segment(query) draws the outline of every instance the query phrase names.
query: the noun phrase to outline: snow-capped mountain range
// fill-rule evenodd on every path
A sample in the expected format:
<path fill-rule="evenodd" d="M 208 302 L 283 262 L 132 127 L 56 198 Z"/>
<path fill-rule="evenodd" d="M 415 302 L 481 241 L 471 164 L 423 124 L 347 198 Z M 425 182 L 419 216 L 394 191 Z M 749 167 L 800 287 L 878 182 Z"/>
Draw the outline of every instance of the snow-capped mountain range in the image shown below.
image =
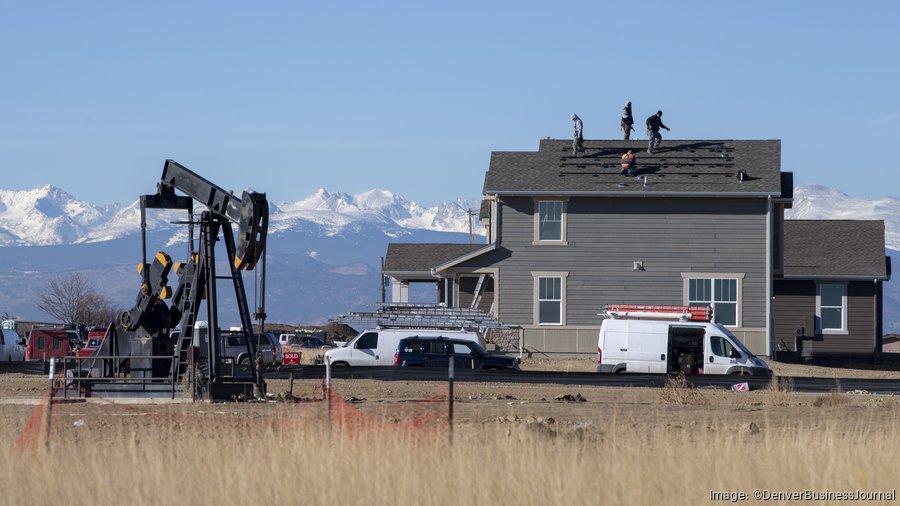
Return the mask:
<path fill-rule="evenodd" d="M 346 311 L 371 309 L 380 297 L 378 260 L 391 242 L 466 242 L 469 224 L 468 209 L 477 208 L 478 201 L 460 199 L 427 208 L 390 191 L 372 190 L 355 195 L 321 189 L 298 201 L 270 204 L 270 239 L 268 246 L 267 310 L 273 321 L 301 324 L 321 323 Z M 134 265 L 139 258 L 139 203 L 96 205 L 82 201 L 60 189 L 49 185 L 26 191 L 0 191 L 0 286 L 0 312 L 36 320 L 48 317 L 35 306 L 36 296 L 56 274 L 77 271 L 84 273 L 122 308 L 130 307 L 139 284 Z M 886 246 L 894 256 L 900 249 L 900 199 L 890 197 L 874 200 L 857 199 L 827 187 L 813 185 L 795 187 L 793 209 L 786 211 L 789 219 L 884 219 L 886 226 Z M 186 219 L 183 212 L 148 211 L 150 248 L 161 247 L 178 259 L 182 252 L 175 244 L 186 240 L 185 226 L 170 223 Z M 900 331 L 900 288 L 885 284 L 885 329 L 889 332 Z M 476 220 L 472 220 L 478 234 L 485 233 Z M 226 313 L 223 318 L 236 318 L 236 313 Z M 328 294 L 316 298 L 307 294 Z"/>
<path fill-rule="evenodd" d="M 376 227 L 389 237 L 399 237 L 407 229 L 467 233 L 469 225 L 468 209 L 477 208 L 478 201 L 459 199 L 430 207 L 425 207 L 389 191 L 375 189 L 354 195 L 320 189 L 303 199 L 270 205 L 270 229 L 271 233 L 288 232 L 299 227 L 316 227 L 321 234 L 328 236 L 363 227 Z M 140 209 L 137 201 L 125 207 L 117 203 L 98 205 L 82 201 L 55 186 L 45 185 L 34 189 L 18 191 L 0 190 L 0 246 L 41 246 L 101 242 L 115 239 L 139 232 Z M 793 208 L 786 212 L 787 219 L 883 219 L 886 225 L 886 247 L 900 251 L 900 199 L 893 197 L 870 200 L 854 198 L 834 189 L 818 185 L 806 185 L 795 188 Z M 153 231 L 173 230 L 170 243 L 182 241 L 182 228 L 171 225 L 172 221 L 185 219 L 178 212 L 152 211 L 148 213 L 148 228 Z M 483 235 L 484 231 L 476 218 L 473 223 L 476 233 Z"/>
<path fill-rule="evenodd" d="M 795 188 L 794 195 L 793 208 L 786 211 L 785 218 L 790 219 L 836 219 L 859 220 L 885 220 L 886 247 L 896 251 L 900 251 L 900 199 L 893 197 L 886 197 L 874 200 L 869 200 L 854 198 L 834 189 L 819 185 L 806 185 Z"/>
<path fill-rule="evenodd" d="M 404 235 L 404 230 L 427 230 L 441 232 L 469 232 L 468 209 L 477 208 L 479 201 L 459 199 L 430 207 L 425 207 L 389 191 L 375 189 L 355 195 L 320 189 L 300 200 L 270 205 L 270 232 L 274 234 L 313 227 L 323 235 L 328 236 L 375 226 L 390 238 Z M 140 229 L 140 208 L 137 200 L 126 207 L 119 204 L 97 205 L 81 201 L 55 186 L 45 185 L 34 189 L 19 191 L 0 190 L 0 246 L 43 246 L 100 242 L 112 240 L 138 233 Z M 186 218 L 181 212 L 149 211 L 147 228 L 152 231 L 173 230 L 169 243 L 184 241 L 183 227 L 171 226 L 172 221 Z M 477 234 L 485 233 L 476 218 L 472 220 Z"/>
<path fill-rule="evenodd" d="M 430 207 L 425 207 L 389 191 L 375 189 L 354 195 L 320 189 L 303 199 L 270 205 L 270 232 L 274 234 L 312 228 L 323 236 L 332 236 L 347 231 L 358 231 L 363 228 L 376 228 L 389 237 L 399 237 L 409 230 L 468 233 L 469 227 L 468 209 L 477 208 L 478 201 L 459 199 Z M 45 185 L 34 189 L 20 191 L 0 190 L 0 246 L 41 246 L 103 242 L 138 233 L 140 210 L 137 200 L 126 207 L 116 203 L 99 205 L 82 201 L 55 186 Z M 886 247 L 900 251 L 900 199 L 893 197 L 870 200 L 854 198 L 834 189 L 818 185 L 806 185 L 795 188 L 793 208 L 786 212 L 787 219 L 883 219 L 886 225 Z M 173 226 L 170 222 L 185 219 L 179 212 L 151 211 L 148 215 L 148 228 L 152 231 L 172 230 L 170 244 L 184 240 L 182 227 Z M 485 233 L 476 218 L 472 220 L 477 234 Z"/>

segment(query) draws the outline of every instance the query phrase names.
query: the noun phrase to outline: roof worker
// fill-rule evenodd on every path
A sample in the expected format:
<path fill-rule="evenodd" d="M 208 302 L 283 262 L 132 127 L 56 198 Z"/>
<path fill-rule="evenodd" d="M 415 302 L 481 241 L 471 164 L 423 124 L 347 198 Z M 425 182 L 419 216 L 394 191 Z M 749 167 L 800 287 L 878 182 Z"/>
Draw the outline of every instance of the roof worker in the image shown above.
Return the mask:
<path fill-rule="evenodd" d="M 632 114 L 632 105 L 630 101 L 627 101 L 623 109 L 620 123 L 623 133 L 623 140 L 630 140 L 630 132 L 635 130 L 632 126 L 634 122 Z"/>
<path fill-rule="evenodd" d="M 668 131 L 670 130 L 667 126 L 663 124 L 661 118 L 663 113 L 660 109 L 656 114 L 649 117 L 646 121 L 647 133 L 649 141 L 647 153 L 653 154 L 653 149 L 658 148 L 662 139 L 660 132 L 659 131 L 661 127 Z"/>
<path fill-rule="evenodd" d="M 582 144 L 583 142 L 583 124 L 581 119 L 577 115 L 573 113 L 571 118 L 574 123 L 573 155 L 573 156 L 577 157 L 578 152 L 586 153 Z"/>
<path fill-rule="evenodd" d="M 626 174 L 632 177 L 636 176 L 635 158 L 632 150 L 628 150 L 621 158 L 621 167 L 620 174 Z"/>

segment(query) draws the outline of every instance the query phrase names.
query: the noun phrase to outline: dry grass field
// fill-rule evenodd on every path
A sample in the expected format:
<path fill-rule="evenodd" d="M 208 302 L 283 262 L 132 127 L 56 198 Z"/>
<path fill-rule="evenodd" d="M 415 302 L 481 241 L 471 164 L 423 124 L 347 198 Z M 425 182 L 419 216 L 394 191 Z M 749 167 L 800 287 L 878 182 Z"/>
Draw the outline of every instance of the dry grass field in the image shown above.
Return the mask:
<path fill-rule="evenodd" d="M 330 418 L 324 402 L 283 403 L 122 405 L 99 402 L 54 405 L 49 450 L 43 444 L 43 417 L 29 423 L 34 406 L 0 404 L 0 458 L 6 467 L 0 474 L 0 504 L 645 504 L 690 505 L 709 503 L 710 490 L 751 493 L 756 488 L 775 491 L 830 490 L 890 490 L 900 486 L 895 458 L 900 451 L 900 398 L 839 393 L 824 395 L 795 394 L 786 383 L 772 390 L 747 393 L 688 388 L 675 382 L 662 389 L 582 387 L 539 385 L 457 384 L 452 446 L 446 426 L 443 383 L 337 380 L 334 390 L 353 403 L 334 403 Z M 296 381 L 293 395 L 308 399 L 321 398 L 321 387 L 316 381 Z M 556 395 L 581 394 L 584 402 L 559 402 Z M 269 381 L 270 393 L 287 389 L 287 381 Z M 38 439 L 22 440 L 23 429 Z"/>

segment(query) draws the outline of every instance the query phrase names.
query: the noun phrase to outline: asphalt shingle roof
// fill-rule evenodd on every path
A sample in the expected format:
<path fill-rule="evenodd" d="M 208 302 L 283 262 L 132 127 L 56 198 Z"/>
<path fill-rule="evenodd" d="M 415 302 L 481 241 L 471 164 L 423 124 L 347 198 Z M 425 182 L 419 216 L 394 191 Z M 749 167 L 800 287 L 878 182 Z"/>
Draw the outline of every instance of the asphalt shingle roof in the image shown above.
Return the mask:
<path fill-rule="evenodd" d="M 697 194 L 706 193 L 762 193 L 780 197 L 783 192 L 780 166 L 781 140 L 665 140 L 654 155 L 646 153 L 647 142 L 639 140 L 584 140 L 585 154 L 573 158 L 571 140 L 543 139 L 537 152 L 493 152 L 483 188 L 485 194 L 566 193 L 656 193 L 671 192 Z M 629 148 L 634 152 L 638 176 L 647 176 L 647 187 L 641 181 L 619 174 L 621 157 Z M 748 177 L 741 183 L 736 176 L 738 170 L 745 170 Z"/>
<path fill-rule="evenodd" d="M 880 220 L 784 220 L 784 276 L 838 276 L 867 278 L 886 277 L 885 244 L 884 222 Z"/>
<path fill-rule="evenodd" d="M 431 268 L 459 257 L 485 246 L 484 244 L 463 244 L 455 243 L 451 244 L 441 243 L 389 243 L 385 259 L 384 272 L 430 272 Z"/>
<path fill-rule="evenodd" d="M 486 200 L 482 200 L 480 207 L 479 216 L 480 219 L 490 219 L 491 215 L 491 206 L 490 201 Z"/>

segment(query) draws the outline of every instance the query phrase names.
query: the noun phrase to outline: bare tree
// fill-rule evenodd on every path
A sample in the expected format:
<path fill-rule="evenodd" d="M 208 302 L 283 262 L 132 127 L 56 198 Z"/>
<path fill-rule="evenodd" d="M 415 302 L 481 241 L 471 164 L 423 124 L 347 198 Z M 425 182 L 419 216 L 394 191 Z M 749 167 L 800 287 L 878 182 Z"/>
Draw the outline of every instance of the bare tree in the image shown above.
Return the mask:
<path fill-rule="evenodd" d="M 107 323 L 117 318 L 121 310 L 108 297 L 101 293 L 91 281 L 83 274 L 77 272 L 69 274 L 61 274 L 50 280 L 42 291 L 37 292 L 38 299 L 35 305 L 51 316 L 65 323 L 92 325 Z"/>

